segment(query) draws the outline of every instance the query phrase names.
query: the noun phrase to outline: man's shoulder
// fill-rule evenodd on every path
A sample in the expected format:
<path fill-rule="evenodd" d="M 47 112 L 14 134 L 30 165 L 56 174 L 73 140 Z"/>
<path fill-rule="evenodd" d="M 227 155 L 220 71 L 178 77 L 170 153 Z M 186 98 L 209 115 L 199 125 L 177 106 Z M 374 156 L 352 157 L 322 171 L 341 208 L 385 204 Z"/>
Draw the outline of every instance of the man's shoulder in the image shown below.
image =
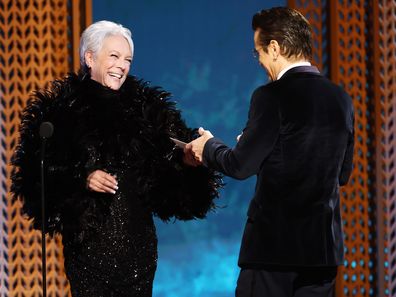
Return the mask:
<path fill-rule="evenodd" d="M 277 106 L 279 99 L 279 92 L 270 85 L 272 84 L 268 84 L 257 87 L 254 91 L 251 97 L 251 106 L 255 108 L 274 108 Z"/>
<path fill-rule="evenodd" d="M 267 84 L 259 86 L 253 92 L 252 97 L 252 101 L 258 100 L 263 101 L 269 102 L 271 101 L 278 100 L 282 89 L 287 88 L 287 86 L 285 86 L 281 88 L 278 87 L 275 80 L 275 82 L 271 82 Z"/>
<path fill-rule="evenodd" d="M 268 98 L 272 96 L 275 89 L 273 84 L 272 82 L 258 87 L 253 91 L 252 97 L 263 97 Z"/>
<path fill-rule="evenodd" d="M 326 93 L 332 93 L 336 92 L 340 95 L 342 94 L 346 94 L 345 90 L 340 86 L 335 83 L 325 76 L 320 74 L 314 73 L 294 73 L 286 77 L 270 83 L 266 86 L 274 92 L 284 94 L 298 92 L 305 92 L 309 90 L 314 90 L 316 89 L 324 91 Z"/>
<path fill-rule="evenodd" d="M 297 75 L 289 76 L 256 88 L 253 93 L 251 100 L 251 104 L 256 105 L 268 104 L 275 105 L 280 102 L 288 102 L 289 100 L 293 100 L 298 97 L 310 98 L 315 99 L 320 95 L 320 97 L 336 97 L 350 104 L 352 103 L 349 95 L 343 88 L 324 76 L 320 75 L 312 75 L 304 73 Z"/>

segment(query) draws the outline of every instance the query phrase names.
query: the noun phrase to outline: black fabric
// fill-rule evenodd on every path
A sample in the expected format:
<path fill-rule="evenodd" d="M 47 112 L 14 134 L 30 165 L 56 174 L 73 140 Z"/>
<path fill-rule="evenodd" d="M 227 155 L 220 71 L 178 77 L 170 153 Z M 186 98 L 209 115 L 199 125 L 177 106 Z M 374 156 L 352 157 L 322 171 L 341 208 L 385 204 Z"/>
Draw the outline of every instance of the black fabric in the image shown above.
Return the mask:
<path fill-rule="evenodd" d="M 30 218 L 34 218 L 35 227 L 39 229 L 41 217 L 39 187 L 39 161 L 40 139 L 38 133 L 40 124 L 47 120 L 54 124 L 54 134 L 47 142 L 46 166 L 48 213 L 47 231 L 53 233 L 69 227 L 78 228 L 76 219 L 82 212 L 91 211 L 91 219 L 100 219 L 105 213 L 108 206 L 104 199 L 97 199 L 98 194 L 86 190 L 86 176 L 98 168 L 107 171 L 123 169 L 132 172 L 130 183 L 133 194 L 146 205 L 153 214 L 166 221 L 172 218 L 187 220 L 204 217 L 208 211 L 215 208 L 214 199 L 219 196 L 217 190 L 222 184 L 221 177 L 217 173 L 202 166 L 194 168 L 184 165 L 182 161 L 182 151 L 176 148 L 169 137 L 174 137 L 188 142 L 196 136 L 196 131 L 187 128 L 173 102 L 169 100 L 170 94 L 158 88 L 151 87 L 145 82 L 129 76 L 118 92 L 107 88 L 87 77 L 83 79 L 71 74 L 63 80 L 54 81 L 50 89 L 36 92 L 23 112 L 21 122 L 19 143 L 12 158 L 13 165 L 12 184 L 13 199 L 21 199 L 24 203 L 23 210 Z"/>
<path fill-rule="evenodd" d="M 243 236 L 238 265 L 242 267 L 258 267 L 270 264 L 280 265 L 331 266 L 343 264 L 343 240 L 339 200 L 339 187 L 347 183 L 352 169 L 353 141 L 353 110 L 350 97 L 340 88 L 318 73 L 315 67 L 295 67 L 285 73 L 282 78 L 256 89 L 252 96 L 248 120 L 242 136 L 235 148 L 228 148 L 220 139 L 212 138 L 205 144 L 203 160 L 206 165 L 234 178 L 243 179 L 253 175 L 257 175 L 256 191 L 248 209 L 248 218 Z"/>
<path fill-rule="evenodd" d="M 334 291 L 335 280 L 337 273 L 337 267 L 304 268 L 298 267 L 267 267 L 264 269 L 242 269 L 239 276 L 235 293 L 236 297 L 333 297 Z"/>
<path fill-rule="evenodd" d="M 158 88 L 151 87 L 144 82 L 129 76 L 118 92 L 107 88 L 87 77 L 83 78 L 72 74 L 62 80 L 55 81 L 49 90 L 36 92 L 22 114 L 19 143 L 12 159 L 14 167 L 12 182 L 13 199 L 22 199 L 24 213 L 32 219 L 36 228 L 41 228 L 40 179 L 40 139 L 38 133 L 41 122 L 50 121 L 54 126 L 54 135 L 47 141 L 46 166 L 47 231 L 51 234 L 58 232 L 63 235 L 66 273 L 70 281 L 73 297 L 83 296 L 108 297 L 113 296 L 150 297 L 157 260 L 157 240 L 153 217 L 154 214 L 166 222 L 173 218 L 187 220 L 206 217 L 207 212 L 215 208 L 214 199 L 218 197 L 218 189 L 221 185 L 221 176 L 203 166 L 191 167 L 184 165 L 182 160 L 183 152 L 175 147 L 169 136 L 186 141 L 191 141 L 197 131 L 187 128 L 173 102 L 169 100 L 170 94 Z M 86 189 L 86 177 L 97 168 L 116 176 L 119 188 L 115 195 L 95 192 Z"/>

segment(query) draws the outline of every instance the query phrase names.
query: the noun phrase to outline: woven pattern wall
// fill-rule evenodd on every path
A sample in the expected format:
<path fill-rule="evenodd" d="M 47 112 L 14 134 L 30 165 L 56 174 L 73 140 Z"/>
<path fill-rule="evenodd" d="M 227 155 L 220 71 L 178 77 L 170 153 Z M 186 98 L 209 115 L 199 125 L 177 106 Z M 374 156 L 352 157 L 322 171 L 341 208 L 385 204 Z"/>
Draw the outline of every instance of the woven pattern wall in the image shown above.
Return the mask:
<path fill-rule="evenodd" d="M 354 169 L 348 186 L 343 189 L 342 196 L 342 205 L 346 248 L 344 265 L 341 269 L 338 280 L 338 296 L 374 296 L 375 290 L 375 279 L 372 274 L 375 269 L 375 258 L 373 246 L 375 238 L 371 229 L 373 213 L 372 214 L 373 197 L 372 193 L 373 171 L 372 157 L 373 152 L 372 139 L 373 98 L 369 97 L 370 82 L 367 76 L 367 72 L 370 68 L 365 59 L 369 54 L 366 44 L 368 40 L 365 21 L 366 9 L 364 1 L 354 1 L 350 4 L 343 1 L 331 2 L 330 13 L 330 78 L 345 89 L 351 96 L 354 104 L 355 116 L 355 136 Z"/>
<path fill-rule="evenodd" d="M 378 275 L 378 296 L 396 296 L 396 193 L 396 183 L 395 179 L 396 175 L 396 155 L 395 151 L 396 147 L 396 103 L 396 5 L 394 1 L 379 1 L 379 6 L 373 5 L 369 8 L 373 11 L 372 22 L 373 38 L 370 43 L 372 52 L 373 78 L 374 83 L 372 93 L 375 100 L 375 113 L 377 117 L 376 126 L 376 139 L 377 183 L 376 192 L 378 200 L 378 205 L 377 210 L 378 216 L 377 220 L 378 230 L 378 269 L 380 273 Z"/>
<path fill-rule="evenodd" d="M 396 160 L 395 149 L 395 99 L 395 70 L 396 44 L 395 31 L 396 1 L 297 1 L 289 1 L 289 5 L 301 11 L 314 26 L 315 51 L 319 51 L 327 60 L 322 60 L 322 69 L 328 69 L 328 77 L 334 82 L 342 86 L 352 97 L 355 110 L 355 137 L 354 168 L 349 184 L 342 189 L 342 212 L 346 245 L 344 266 L 340 268 L 337 281 L 336 296 L 396 296 L 396 255 L 395 164 Z M 317 16 L 318 10 L 321 15 Z"/>
<path fill-rule="evenodd" d="M 55 78 L 62 77 L 69 71 L 73 70 L 73 54 L 74 50 L 73 37 L 80 34 L 86 15 L 78 14 L 78 22 L 73 22 L 76 18 L 73 14 L 73 8 L 86 6 L 89 1 L 41 0 L 0 0 L 0 101 L 1 119 L 0 148 L 1 154 L 0 165 L 1 169 L 0 232 L 0 296 L 41 296 L 41 236 L 39 232 L 32 229 L 31 224 L 20 215 L 20 203 L 11 204 L 9 197 L 11 167 L 9 166 L 10 158 L 18 140 L 18 129 L 20 112 L 24 108 L 31 92 L 46 85 Z M 53 239 L 47 238 L 47 272 L 48 296 L 68 296 L 68 283 L 64 275 L 62 248 L 60 236 Z M 87 16 L 91 13 L 88 9 Z"/>

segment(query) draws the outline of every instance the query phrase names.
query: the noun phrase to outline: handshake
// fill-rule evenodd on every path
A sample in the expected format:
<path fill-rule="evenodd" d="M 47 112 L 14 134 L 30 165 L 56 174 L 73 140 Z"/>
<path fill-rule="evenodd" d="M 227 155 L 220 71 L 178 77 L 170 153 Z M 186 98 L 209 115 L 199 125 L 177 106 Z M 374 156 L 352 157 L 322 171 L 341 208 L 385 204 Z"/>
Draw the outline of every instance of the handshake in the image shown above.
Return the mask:
<path fill-rule="evenodd" d="M 197 166 L 202 165 L 203 159 L 203 151 L 206 143 L 209 139 L 213 137 L 212 133 L 208 130 L 203 129 L 201 126 L 198 130 L 200 137 L 197 138 L 189 143 L 182 142 L 174 138 L 170 139 L 175 143 L 177 147 L 183 149 L 184 154 L 183 158 L 183 162 L 187 165 L 196 167 Z M 237 140 L 238 142 L 242 134 L 237 136 Z"/>
<path fill-rule="evenodd" d="M 183 158 L 183 162 L 187 165 L 196 167 L 197 166 L 202 165 L 202 160 L 203 150 L 206 143 L 210 138 L 213 138 L 213 136 L 209 130 L 204 130 L 201 126 L 198 131 L 200 137 L 197 138 L 189 143 L 186 143 L 173 138 L 170 139 L 175 143 L 177 147 L 183 149 L 184 154 Z"/>

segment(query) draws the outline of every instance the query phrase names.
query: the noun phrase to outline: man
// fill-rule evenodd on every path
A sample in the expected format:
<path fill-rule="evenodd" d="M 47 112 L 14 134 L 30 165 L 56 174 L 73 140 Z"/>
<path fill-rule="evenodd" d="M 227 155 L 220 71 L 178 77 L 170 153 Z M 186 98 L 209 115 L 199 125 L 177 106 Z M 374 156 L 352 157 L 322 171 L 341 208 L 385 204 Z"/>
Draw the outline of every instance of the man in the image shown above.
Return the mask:
<path fill-rule="evenodd" d="M 186 146 L 185 153 L 192 155 L 206 166 L 238 179 L 244 179 L 257 174 L 256 190 L 247 213 L 248 217 L 242 241 L 238 263 L 241 269 L 236 290 L 236 297 L 332 296 L 337 268 L 343 261 L 343 240 L 339 201 L 339 187 L 347 183 L 352 167 L 353 143 L 353 111 L 350 97 L 340 88 L 321 75 L 309 62 L 312 55 L 310 26 L 307 20 L 298 12 L 289 8 L 279 7 L 259 12 L 253 17 L 254 45 L 260 63 L 268 73 L 271 82 L 256 89 L 252 96 L 247 124 L 235 148 L 229 148 L 208 131 L 200 128 L 200 137 Z"/>

